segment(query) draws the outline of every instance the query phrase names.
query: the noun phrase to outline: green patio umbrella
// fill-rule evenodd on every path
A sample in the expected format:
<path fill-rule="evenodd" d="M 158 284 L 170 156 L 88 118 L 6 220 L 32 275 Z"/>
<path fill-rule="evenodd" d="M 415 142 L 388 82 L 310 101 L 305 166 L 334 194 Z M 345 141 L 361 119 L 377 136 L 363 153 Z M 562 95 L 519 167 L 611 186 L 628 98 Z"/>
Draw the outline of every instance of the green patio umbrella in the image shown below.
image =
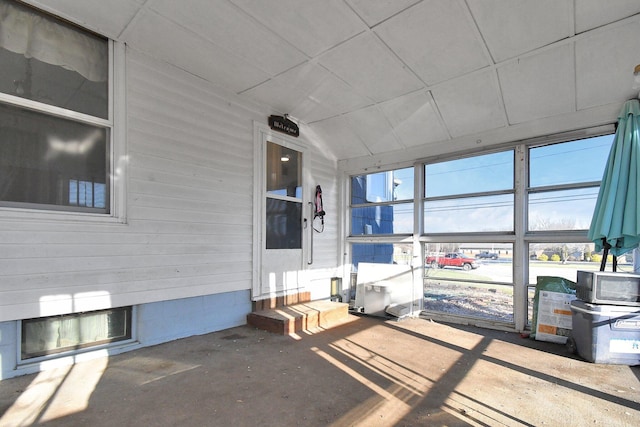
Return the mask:
<path fill-rule="evenodd" d="M 601 267 L 602 271 L 606 260 L 606 253 L 608 249 L 615 257 L 635 249 L 640 244 L 640 210 L 637 205 L 640 200 L 638 195 L 640 176 L 640 102 L 637 98 L 626 102 L 619 113 L 617 130 L 604 172 L 590 228 L 587 237 L 594 242 L 596 252 L 605 249 L 605 254 Z"/>

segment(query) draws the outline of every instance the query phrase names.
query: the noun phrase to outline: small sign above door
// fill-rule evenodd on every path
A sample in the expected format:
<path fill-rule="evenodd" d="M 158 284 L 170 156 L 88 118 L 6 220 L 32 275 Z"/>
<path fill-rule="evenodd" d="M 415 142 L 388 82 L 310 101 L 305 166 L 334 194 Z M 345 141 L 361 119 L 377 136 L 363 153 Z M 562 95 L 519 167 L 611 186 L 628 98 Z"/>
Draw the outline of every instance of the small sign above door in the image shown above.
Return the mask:
<path fill-rule="evenodd" d="M 279 116 L 271 115 L 268 119 L 268 123 L 270 128 L 277 131 L 284 133 L 291 136 L 298 137 L 299 135 L 299 126 L 290 120 L 286 116 Z"/>

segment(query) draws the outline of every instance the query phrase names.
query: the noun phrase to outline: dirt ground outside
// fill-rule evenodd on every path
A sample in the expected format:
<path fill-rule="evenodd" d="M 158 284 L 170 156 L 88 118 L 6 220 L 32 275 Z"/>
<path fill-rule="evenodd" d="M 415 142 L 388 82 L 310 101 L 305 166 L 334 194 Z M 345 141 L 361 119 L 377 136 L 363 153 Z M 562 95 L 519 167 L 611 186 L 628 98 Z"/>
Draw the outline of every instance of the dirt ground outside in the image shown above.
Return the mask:
<path fill-rule="evenodd" d="M 510 262 L 501 261 L 483 261 L 477 269 L 468 271 L 453 267 L 435 268 L 425 267 L 424 272 L 424 305 L 426 310 L 440 313 L 471 317 L 501 322 L 513 323 L 513 289 L 512 266 Z M 593 270 L 597 269 L 594 263 L 570 263 L 566 264 L 537 262 L 531 265 L 529 283 L 527 291 L 528 321 L 531 325 L 533 319 L 535 287 L 538 276 L 557 276 L 575 282 L 577 270 Z"/>
<path fill-rule="evenodd" d="M 507 286 L 482 286 L 442 280 L 425 280 L 424 291 L 424 306 L 425 310 L 462 316 L 468 316 L 511 323 L 514 321 L 513 314 L 513 295 L 512 288 Z M 533 292 L 529 300 L 529 319 L 532 319 L 533 305 Z"/>

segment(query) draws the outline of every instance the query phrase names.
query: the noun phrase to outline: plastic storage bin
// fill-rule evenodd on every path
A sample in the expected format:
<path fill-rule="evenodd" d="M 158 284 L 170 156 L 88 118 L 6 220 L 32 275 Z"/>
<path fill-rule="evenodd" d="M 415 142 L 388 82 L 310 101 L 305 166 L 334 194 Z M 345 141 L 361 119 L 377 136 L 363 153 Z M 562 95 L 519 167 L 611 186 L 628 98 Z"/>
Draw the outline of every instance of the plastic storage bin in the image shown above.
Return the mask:
<path fill-rule="evenodd" d="M 640 365 L 640 307 L 634 307 L 614 305 L 592 304 L 578 299 L 571 301 L 572 321 L 572 332 L 568 344 L 583 358 L 588 361 L 597 363 L 610 364 Z"/>

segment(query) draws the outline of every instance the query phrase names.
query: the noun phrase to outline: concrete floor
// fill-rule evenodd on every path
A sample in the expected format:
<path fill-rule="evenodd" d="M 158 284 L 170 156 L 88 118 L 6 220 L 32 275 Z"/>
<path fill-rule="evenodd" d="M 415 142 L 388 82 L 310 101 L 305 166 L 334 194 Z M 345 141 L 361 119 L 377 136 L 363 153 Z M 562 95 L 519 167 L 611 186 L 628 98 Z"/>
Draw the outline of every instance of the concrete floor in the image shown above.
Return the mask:
<path fill-rule="evenodd" d="M 437 323 L 422 319 L 396 321 L 352 316 L 349 322 L 331 330 L 300 334 L 296 337 L 279 336 L 245 326 L 147 348 L 117 356 L 80 363 L 76 366 L 0 381 L 0 426 L 348 426 L 352 425 L 373 426 L 640 426 L 640 367 L 591 364 L 567 353 L 564 346 L 521 338 L 518 334 Z"/>

